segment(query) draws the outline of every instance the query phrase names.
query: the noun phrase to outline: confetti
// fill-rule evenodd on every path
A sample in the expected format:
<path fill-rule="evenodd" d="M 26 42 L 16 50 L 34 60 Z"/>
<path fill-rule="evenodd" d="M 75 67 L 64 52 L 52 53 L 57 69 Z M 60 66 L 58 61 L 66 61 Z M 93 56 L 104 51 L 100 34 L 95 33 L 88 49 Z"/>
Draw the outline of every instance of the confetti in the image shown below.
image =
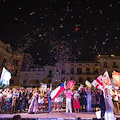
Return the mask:
<path fill-rule="evenodd" d="M 36 63 L 43 65 L 49 63 L 54 63 L 55 61 L 80 60 L 90 60 L 94 58 L 98 53 L 103 54 L 107 53 L 112 54 L 109 52 L 116 53 L 116 55 L 120 55 L 119 50 L 120 52 L 120 43 L 118 42 L 120 37 L 120 29 L 119 24 L 120 26 L 119 13 L 120 9 L 119 4 L 120 4 L 120 0 L 116 1 L 106 2 L 98 2 L 94 1 L 90 2 L 89 0 L 80 1 L 78 0 L 74 1 L 68 0 L 62 3 L 56 0 L 52 0 L 49 3 L 48 0 L 41 0 L 38 6 L 36 1 L 28 2 L 30 1 L 24 1 L 24 5 L 22 1 L 17 2 L 15 6 L 10 4 L 10 2 L 3 0 L 0 6 L 1 17 L 0 28 L 3 30 L 0 32 L 1 40 L 11 45 L 13 51 L 22 52 L 26 52 L 31 53 L 34 58 Z M 111 49 L 111 46 L 115 46 L 114 49 Z"/>

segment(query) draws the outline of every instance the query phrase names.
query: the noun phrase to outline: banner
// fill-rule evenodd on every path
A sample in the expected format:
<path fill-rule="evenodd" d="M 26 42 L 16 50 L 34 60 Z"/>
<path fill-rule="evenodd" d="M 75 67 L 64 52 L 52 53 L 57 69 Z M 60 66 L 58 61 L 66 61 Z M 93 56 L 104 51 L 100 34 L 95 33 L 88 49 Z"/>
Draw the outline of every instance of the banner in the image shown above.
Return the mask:
<path fill-rule="evenodd" d="M 3 67 L 2 74 L 1 73 L 0 83 L 2 84 L 9 85 L 9 81 L 11 78 L 11 73 L 8 71 Z"/>

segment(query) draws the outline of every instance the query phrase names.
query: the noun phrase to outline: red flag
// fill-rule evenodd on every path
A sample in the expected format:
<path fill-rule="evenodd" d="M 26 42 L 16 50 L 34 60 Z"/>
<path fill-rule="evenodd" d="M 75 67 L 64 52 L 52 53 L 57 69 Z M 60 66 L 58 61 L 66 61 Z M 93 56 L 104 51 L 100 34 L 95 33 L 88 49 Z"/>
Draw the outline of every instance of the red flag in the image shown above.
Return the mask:
<path fill-rule="evenodd" d="M 71 89 L 74 85 L 76 82 L 74 81 L 69 81 L 66 87 L 66 89 L 70 88 Z"/>
<path fill-rule="evenodd" d="M 102 79 L 103 77 L 103 82 L 106 86 L 107 85 L 111 84 L 110 78 L 108 73 L 106 69 L 105 74 L 104 72 Z"/>
<path fill-rule="evenodd" d="M 120 73 L 119 73 L 115 71 L 113 71 L 112 76 L 113 79 L 117 86 L 120 86 Z"/>

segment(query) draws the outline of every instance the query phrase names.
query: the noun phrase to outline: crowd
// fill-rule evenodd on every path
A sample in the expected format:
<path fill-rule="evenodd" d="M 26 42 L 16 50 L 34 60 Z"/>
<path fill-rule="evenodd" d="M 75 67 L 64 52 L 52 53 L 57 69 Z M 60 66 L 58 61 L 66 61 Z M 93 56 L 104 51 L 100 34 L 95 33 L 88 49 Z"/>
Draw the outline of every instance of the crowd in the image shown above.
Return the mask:
<path fill-rule="evenodd" d="M 80 110 L 82 113 L 83 111 L 88 112 L 86 111 L 92 112 L 92 111 L 96 112 L 97 110 L 101 110 L 103 116 L 106 110 L 106 100 L 105 91 L 103 94 L 103 91 L 96 89 L 90 90 L 92 89 L 86 88 L 82 88 L 79 90 L 72 90 L 72 91 L 69 89 L 66 90 L 58 96 L 53 100 L 51 100 L 50 96 L 51 92 L 49 88 L 48 88 L 46 92 L 40 92 L 37 88 L 31 89 L 11 89 L 7 88 L 3 90 L 1 88 L 0 91 L 0 113 L 10 113 L 10 114 L 27 111 L 29 113 L 37 113 L 41 111 L 46 111 L 51 112 L 51 110 L 58 110 L 63 109 L 64 106 L 63 105 L 64 101 L 66 101 L 66 112 L 67 114 L 69 110 L 71 114 L 73 112 L 78 112 L 79 114 Z M 112 98 L 112 102 L 111 105 L 113 102 L 114 108 L 112 108 L 118 112 L 119 112 L 120 96 L 119 92 L 116 90 L 110 90 L 110 97 Z M 108 104 L 107 106 L 109 106 Z"/>

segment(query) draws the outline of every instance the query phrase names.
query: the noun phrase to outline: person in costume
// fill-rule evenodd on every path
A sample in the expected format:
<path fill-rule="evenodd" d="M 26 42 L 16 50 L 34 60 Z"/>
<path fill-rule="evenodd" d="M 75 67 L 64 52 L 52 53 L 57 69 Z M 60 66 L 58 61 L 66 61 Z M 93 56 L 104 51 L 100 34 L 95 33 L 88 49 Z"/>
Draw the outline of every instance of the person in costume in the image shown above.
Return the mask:
<path fill-rule="evenodd" d="M 105 111 L 106 110 L 105 103 L 104 95 L 102 90 L 99 90 L 100 93 L 99 100 L 101 113 L 101 118 L 104 117 Z"/>
<path fill-rule="evenodd" d="M 90 112 L 92 111 L 91 102 L 91 92 L 90 88 L 88 88 L 87 93 L 87 111 Z"/>
<path fill-rule="evenodd" d="M 78 91 L 75 91 L 75 93 L 73 97 L 74 97 L 74 100 L 73 105 L 74 111 L 79 113 L 80 105 L 80 100 L 79 102 L 80 95 L 79 97 Z"/>
<path fill-rule="evenodd" d="M 86 113 L 87 100 L 87 94 L 84 87 L 83 89 L 82 87 L 82 91 L 80 95 L 81 96 L 81 100 L 82 112 L 85 111 Z M 85 108 L 85 109 L 84 110 L 84 108 Z"/>
<path fill-rule="evenodd" d="M 33 93 L 32 99 L 28 110 L 28 114 L 29 114 L 33 113 L 31 114 L 36 113 L 38 112 L 38 102 L 37 97 L 38 99 L 38 93 L 36 88 Z"/>
<path fill-rule="evenodd" d="M 72 112 L 71 99 L 73 93 L 72 92 L 69 87 L 66 92 L 65 90 L 66 96 L 66 113 L 68 113 L 68 108 L 70 111 L 71 114 Z"/>
<path fill-rule="evenodd" d="M 105 117 L 105 120 L 115 120 L 114 111 L 113 102 L 112 101 L 112 97 L 111 97 L 109 89 L 106 87 L 104 90 L 105 104 L 106 110 L 105 115 L 104 119 Z"/>
<path fill-rule="evenodd" d="M 48 113 L 51 113 L 52 108 L 51 110 L 51 108 L 52 100 L 50 94 L 51 96 L 51 92 L 49 86 L 47 89 L 47 94 L 48 106 Z"/>

